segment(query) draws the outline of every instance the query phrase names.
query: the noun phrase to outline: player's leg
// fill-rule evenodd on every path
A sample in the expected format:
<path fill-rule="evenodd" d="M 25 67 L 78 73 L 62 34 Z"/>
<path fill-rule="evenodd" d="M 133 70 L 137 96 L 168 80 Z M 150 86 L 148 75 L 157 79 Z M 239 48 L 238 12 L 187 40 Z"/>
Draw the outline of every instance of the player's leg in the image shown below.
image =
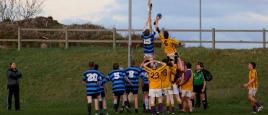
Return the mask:
<path fill-rule="evenodd" d="M 152 115 L 156 115 L 156 110 L 155 103 L 156 93 L 155 89 L 149 89 L 149 98 L 150 102 L 151 110 Z"/>
<path fill-rule="evenodd" d="M 144 85 L 142 89 L 143 89 L 143 97 L 144 105 L 143 103 L 144 109 L 143 111 L 145 112 L 148 112 L 150 107 L 149 106 L 149 95 L 148 97 L 149 86 L 148 85 Z M 147 86 L 148 86 L 148 87 L 147 88 Z"/>
<path fill-rule="evenodd" d="M 192 95 L 192 91 L 188 91 L 187 93 L 188 101 L 189 112 L 192 112 L 193 111 L 193 107 L 191 98 L 193 98 Z"/>
<path fill-rule="evenodd" d="M 205 93 L 204 92 L 200 94 L 200 95 L 202 102 L 204 110 L 208 109 L 207 108 L 207 105 L 205 97 Z"/>
<path fill-rule="evenodd" d="M 163 104 L 163 100 L 162 93 L 163 95 L 162 89 L 158 89 L 157 91 L 157 95 L 155 96 L 157 96 L 158 104 L 158 113 L 162 113 L 163 111 L 163 106 L 164 108 Z"/>
<path fill-rule="evenodd" d="M 138 93 L 134 94 L 134 98 L 135 108 L 135 112 L 138 113 L 138 94 L 136 94 Z"/>
<path fill-rule="evenodd" d="M 174 92 L 173 96 L 175 96 L 179 109 L 182 110 L 182 100 L 180 94 L 179 88 L 178 88 L 177 84 L 173 84 L 173 94 Z"/>
<path fill-rule="evenodd" d="M 106 97 L 104 92 L 104 96 L 102 93 L 102 103 L 103 113 L 106 115 L 108 115 L 107 106 Z"/>
<path fill-rule="evenodd" d="M 92 107 L 91 108 L 92 102 L 92 96 L 87 96 L 87 104 L 88 102 L 87 107 L 88 111 L 88 115 L 91 115 Z"/>
<path fill-rule="evenodd" d="M 113 103 L 113 107 L 116 113 L 117 111 L 118 113 L 119 101 L 120 97 L 116 94 L 118 92 L 114 92 L 114 96 L 113 97 L 114 99 Z"/>
<path fill-rule="evenodd" d="M 261 110 L 260 105 L 255 98 L 256 92 L 258 90 L 254 89 L 249 89 L 248 98 L 251 103 L 253 111 L 253 113 L 257 112 Z"/>
<path fill-rule="evenodd" d="M 120 112 L 122 113 L 125 109 L 129 112 L 131 112 L 129 107 L 128 96 L 126 92 L 121 92 L 120 96 L 121 95 L 120 97 L 124 98 L 122 100 L 122 106 Z"/>
<path fill-rule="evenodd" d="M 174 101 L 174 95 L 173 97 L 174 93 L 173 90 L 171 90 L 169 91 L 170 103 L 171 107 L 170 110 L 171 114 L 175 114 Z"/>
<path fill-rule="evenodd" d="M 165 91 L 166 101 L 166 111 L 169 115 L 170 111 L 170 106 L 171 104 L 170 101 L 171 103 L 170 99 L 170 95 L 169 95 L 167 90 Z"/>
<path fill-rule="evenodd" d="M 92 98 L 94 98 L 95 112 L 96 110 L 95 114 L 96 113 L 95 115 L 99 115 L 100 114 L 99 107 L 99 99 L 100 99 L 99 95 L 96 95 Z"/>

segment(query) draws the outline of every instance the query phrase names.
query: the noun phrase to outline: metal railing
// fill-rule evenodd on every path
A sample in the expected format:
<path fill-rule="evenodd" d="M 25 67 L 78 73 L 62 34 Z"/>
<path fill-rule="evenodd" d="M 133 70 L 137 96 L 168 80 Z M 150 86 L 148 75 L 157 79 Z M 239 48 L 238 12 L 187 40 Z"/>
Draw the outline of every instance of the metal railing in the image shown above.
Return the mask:
<path fill-rule="evenodd" d="M 123 39 L 117 40 L 116 36 L 117 32 L 126 32 L 129 30 L 125 29 L 115 29 L 117 28 L 109 29 L 71 29 L 67 28 L 57 29 L 46 29 L 26 28 L 22 28 L 18 27 L 18 34 L 17 39 L 0 39 L 0 41 L 5 42 L 17 42 L 17 48 L 20 52 L 22 46 L 22 42 L 41 42 L 60 43 L 64 43 L 65 45 L 65 49 L 69 49 L 69 43 L 112 43 L 114 49 L 116 48 L 116 44 L 119 43 L 128 43 L 128 39 L 122 40 Z M 266 32 L 268 32 L 268 30 L 264 29 L 256 30 L 238 30 L 218 29 L 213 28 L 211 29 L 203 29 L 201 32 L 210 32 L 212 36 L 211 40 L 202 41 L 198 40 L 186 40 L 182 42 L 187 43 L 211 43 L 212 45 L 212 49 L 216 49 L 216 43 L 224 43 L 228 44 L 233 43 L 258 44 L 262 44 L 265 49 L 268 42 L 266 40 Z M 223 32 L 245 32 L 250 33 L 248 32 L 254 33 L 258 33 L 262 34 L 262 41 L 241 41 L 243 40 L 237 41 L 228 41 L 216 40 L 216 35 L 217 33 L 221 33 Z M 73 40 L 69 39 L 68 34 L 68 32 L 108 32 L 106 31 L 112 32 L 112 38 L 111 40 L 107 39 L 103 40 Z M 64 39 L 58 39 L 60 40 L 52 39 L 23 39 L 21 33 L 25 31 L 33 31 L 54 32 L 63 32 L 65 37 Z M 200 32 L 200 31 L 199 29 L 167 29 L 167 31 L 172 32 Z M 132 40 L 132 43 L 143 43 L 143 41 L 141 40 Z M 139 32 L 144 31 L 141 29 L 133 29 L 132 32 Z M 158 41 L 157 39 L 156 43 L 160 43 L 159 39 Z"/>

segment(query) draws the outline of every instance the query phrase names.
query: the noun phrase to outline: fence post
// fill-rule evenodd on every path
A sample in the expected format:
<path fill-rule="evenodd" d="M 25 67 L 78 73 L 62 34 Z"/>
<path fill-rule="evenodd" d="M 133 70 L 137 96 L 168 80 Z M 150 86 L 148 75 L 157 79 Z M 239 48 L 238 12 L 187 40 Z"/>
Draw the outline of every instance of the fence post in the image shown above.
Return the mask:
<path fill-rule="evenodd" d="M 216 46 L 216 40 L 215 42 L 216 34 L 215 28 L 212 28 L 212 49 L 215 50 Z"/>
<path fill-rule="evenodd" d="M 113 28 L 113 48 L 115 51 L 116 47 L 116 28 Z"/>
<path fill-rule="evenodd" d="M 21 29 L 22 28 L 18 27 L 18 39 L 17 43 L 18 41 L 17 46 L 19 52 L 21 49 Z"/>
<path fill-rule="evenodd" d="M 64 28 L 65 34 L 65 49 L 68 49 L 69 45 L 68 40 L 68 28 L 66 27 Z"/>
<path fill-rule="evenodd" d="M 264 27 L 263 32 L 263 48 L 266 48 L 266 29 Z"/>

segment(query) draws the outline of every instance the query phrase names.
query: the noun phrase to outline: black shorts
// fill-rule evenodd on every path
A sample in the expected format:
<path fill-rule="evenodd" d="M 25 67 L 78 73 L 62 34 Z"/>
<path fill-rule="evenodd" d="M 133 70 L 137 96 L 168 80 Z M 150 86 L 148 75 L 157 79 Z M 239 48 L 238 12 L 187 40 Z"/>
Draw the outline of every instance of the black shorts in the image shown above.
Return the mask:
<path fill-rule="evenodd" d="M 100 94 L 101 97 L 104 98 L 106 96 L 104 91 L 103 90 Z"/>
<path fill-rule="evenodd" d="M 113 94 L 115 96 L 120 96 L 124 95 L 125 91 L 114 91 Z"/>
<path fill-rule="evenodd" d="M 132 86 L 126 86 L 126 93 L 129 94 L 129 93 L 138 94 L 138 88 L 138 87 L 133 88 Z M 136 88 L 137 90 L 135 90 Z"/>
<path fill-rule="evenodd" d="M 142 91 L 145 92 L 149 92 L 149 84 L 144 84 L 143 88 L 142 86 Z"/>
<path fill-rule="evenodd" d="M 91 99 L 95 99 L 101 94 L 97 93 L 94 93 L 96 94 L 87 94 L 87 96 L 91 96 L 93 98 Z"/>
<path fill-rule="evenodd" d="M 197 85 L 195 86 L 194 84 L 193 91 L 196 93 L 202 93 L 203 85 Z"/>

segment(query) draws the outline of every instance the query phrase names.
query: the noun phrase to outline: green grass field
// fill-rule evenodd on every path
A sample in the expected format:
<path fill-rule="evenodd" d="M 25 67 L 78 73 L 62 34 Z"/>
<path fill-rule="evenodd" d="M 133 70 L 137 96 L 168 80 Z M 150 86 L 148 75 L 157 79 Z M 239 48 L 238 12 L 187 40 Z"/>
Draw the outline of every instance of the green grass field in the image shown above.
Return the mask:
<path fill-rule="evenodd" d="M 81 78 L 82 78 L 81 74 L 87 67 L 88 60 L 95 60 L 100 66 L 100 70 L 106 74 L 111 70 L 113 62 L 120 62 L 125 68 L 127 64 L 127 48 L 117 48 L 116 52 L 110 47 L 101 47 L 91 46 L 93 47 L 81 48 L 71 48 L 67 50 L 57 48 L 55 49 L 23 49 L 19 52 L 14 49 L 4 50 L 0 50 L 0 115 L 68 115 L 86 115 L 86 107 L 85 90 Z M 238 50 L 215 50 L 200 48 L 187 48 L 185 49 L 180 49 L 182 56 L 186 61 L 190 61 L 194 64 L 198 61 L 204 62 L 209 70 L 213 73 L 214 77 L 213 81 L 209 82 L 208 87 L 209 103 L 210 107 L 208 111 L 198 110 L 192 114 L 229 114 L 239 115 L 250 114 L 251 108 L 246 96 L 246 89 L 242 87 L 242 84 L 246 82 L 248 73 L 247 64 L 250 61 L 256 61 L 260 84 L 259 90 L 257 96 L 264 104 L 264 106 L 268 104 L 268 93 L 266 90 L 268 89 L 267 78 L 268 74 L 267 71 L 268 49 Z M 14 58 L 17 63 L 18 67 L 23 73 L 23 77 L 21 80 L 21 99 L 22 111 L 18 112 L 10 111 L 5 110 L 6 92 L 6 72 L 8 65 Z M 133 50 L 133 58 L 141 62 L 143 58 L 142 48 Z M 112 104 L 111 91 L 108 92 L 108 107 L 112 114 L 116 114 L 111 112 Z M 162 59 L 164 56 L 162 49 L 157 48 L 157 59 Z M 268 110 L 265 108 L 260 114 L 268 114 Z"/>

